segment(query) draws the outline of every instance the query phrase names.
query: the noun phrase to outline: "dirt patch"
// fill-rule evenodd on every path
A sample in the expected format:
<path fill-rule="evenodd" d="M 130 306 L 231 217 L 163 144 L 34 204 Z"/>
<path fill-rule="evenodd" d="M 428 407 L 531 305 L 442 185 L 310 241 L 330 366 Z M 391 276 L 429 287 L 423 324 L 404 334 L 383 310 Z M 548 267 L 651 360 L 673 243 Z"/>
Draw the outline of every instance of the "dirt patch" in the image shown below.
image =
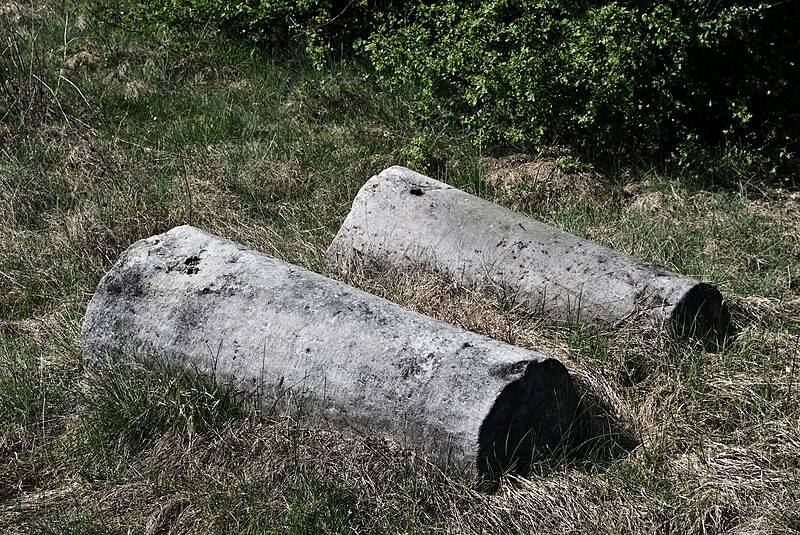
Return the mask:
<path fill-rule="evenodd" d="M 555 159 L 532 159 L 522 153 L 499 158 L 484 158 L 481 163 L 481 171 L 486 181 L 491 185 L 513 196 L 532 197 L 557 197 L 561 199 L 579 200 L 586 199 L 605 192 L 602 176 L 592 170 L 569 170 Z"/>
<path fill-rule="evenodd" d="M 797 234 L 800 227 L 800 192 L 793 192 L 780 188 L 767 190 L 763 192 L 763 196 L 755 199 L 748 199 L 747 204 L 749 210 L 753 213 L 768 219 L 772 220 L 786 230 L 786 234 Z"/>
<path fill-rule="evenodd" d="M 127 100 L 131 100 L 136 99 L 142 96 L 146 96 L 152 93 L 152 88 L 142 81 L 135 80 L 126 83 L 123 89 L 123 97 Z"/>
<path fill-rule="evenodd" d="M 668 201 L 662 192 L 653 190 L 653 186 L 649 180 L 632 182 L 624 186 L 622 190 L 623 200 L 623 212 L 630 212 L 648 213 L 652 214 L 663 210 Z"/>
<path fill-rule="evenodd" d="M 632 200 L 625 207 L 626 211 L 632 211 L 653 213 L 658 211 L 663 208 L 664 204 L 663 193 L 656 191 L 652 191 L 643 193 L 632 198 Z"/>
<path fill-rule="evenodd" d="M 73 71 L 77 71 L 84 72 L 91 71 L 97 68 L 99 64 L 99 58 L 96 56 L 86 51 L 80 51 L 66 59 L 65 62 L 66 67 Z"/>

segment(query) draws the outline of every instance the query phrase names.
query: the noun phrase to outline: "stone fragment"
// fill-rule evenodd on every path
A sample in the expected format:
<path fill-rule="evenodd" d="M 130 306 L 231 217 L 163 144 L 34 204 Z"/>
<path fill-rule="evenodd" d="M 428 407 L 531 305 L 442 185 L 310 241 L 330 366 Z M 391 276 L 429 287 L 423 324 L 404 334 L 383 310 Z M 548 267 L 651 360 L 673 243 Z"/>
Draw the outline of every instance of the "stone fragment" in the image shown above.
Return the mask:
<path fill-rule="evenodd" d="M 326 262 L 331 269 L 347 269 L 354 261 L 373 268 L 427 269 L 467 285 L 493 289 L 532 311 L 562 322 L 577 322 L 614 328 L 626 322 L 636 322 L 674 333 L 717 343 L 728 333 L 730 317 L 722 295 L 711 285 L 599 245 L 467 193 L 405 168 L 391 167 L 366 182 L 357 195 L 350 212 L 326 253 Z"/>
<path fill-rule="evenodd" d="M 83 361 L 88 368 L 104 365 L 107 359 L 130 355 L 155 365 L 190 370 L 237 389 L 259 394 L 262 406 L 278 414 L 294 414 L 301 409 L 341 427 L 386 434 L 425 451 L 465 473 L 487 478 L 513 467 L 520 468 L 560 447 L 569 437 L 579 402 L 567 369 L 558 360 L 472 333 L 411 311 L 396 304 L 190 226 L 182 226 L 131 245 L 101 281 L 87 309 L 82 330 Z"/>

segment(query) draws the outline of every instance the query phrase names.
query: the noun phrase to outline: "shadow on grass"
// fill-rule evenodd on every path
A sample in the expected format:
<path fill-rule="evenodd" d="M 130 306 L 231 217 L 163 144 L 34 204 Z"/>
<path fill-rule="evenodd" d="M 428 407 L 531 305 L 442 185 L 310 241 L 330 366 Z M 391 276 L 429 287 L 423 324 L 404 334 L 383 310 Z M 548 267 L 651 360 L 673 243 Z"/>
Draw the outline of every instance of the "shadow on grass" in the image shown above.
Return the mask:
<path fill-rule="evenodd" d="M 605 399 L 601 392 L 586 381 L 572 375 L 572 382 L 578 398 L 572 423 L 568 430 L 559 430 L 557 442 L 542 440 L 541 432 L 530 431 L 523 436 L 509 429 L 509 444 L 519 441 L 513 452 L 503 455 L 500 451 L 497 457 L 479 462 L 478 490 L 491 493 L 498 489 L 503 476 L 510 475 L 521 477 L 540 476 L 567 468 L 591 471 L 600 466 L 625 458 L 640 444 L 630 422 L 626 422 Z M 525 441 L 528 435 L 535 436 L 538 447 L 525 447 Z"/>
<path fill-rule="evenodd" d="M 580 400 L 574 426 L 564 447 L 564 458 L 568 463 L 577 467 L 602 464 L 623 458 L 629 454 L 640 444 L 631 422 L 625 421 L 603 397 L 603 396 L 589 385 L 577 378 L 573 378 L 575 382 L 575 387 L 580 396 Z"/>

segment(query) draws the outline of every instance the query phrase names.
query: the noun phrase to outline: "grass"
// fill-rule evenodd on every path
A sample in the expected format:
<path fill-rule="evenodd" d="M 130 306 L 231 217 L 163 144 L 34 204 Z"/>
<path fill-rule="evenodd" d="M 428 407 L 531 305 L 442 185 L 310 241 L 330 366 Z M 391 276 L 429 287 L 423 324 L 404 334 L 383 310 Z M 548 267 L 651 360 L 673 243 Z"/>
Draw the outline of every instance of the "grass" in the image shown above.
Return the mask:
<path fill-rule="evenodd" d="M 210 35 L 186 48 L 160 35 L 137 35 L 96 27 L 79 4 L 43 1 L 1 7 L 0 34 L 12 36 L 0 54 L 0 419 L 0 529 L 8 533 L 310 533 L 315 532 L 800 533 L 800 197 L 797 192 L 745 176 L 737 189 L 714 189 L 659 169 L 620 169 L 564 175 L 564 182 L 526 177 L 521 161 L 477 152 L 465 132 L 419 120 L 411 95 L 388 94 L 357 65 L 337 62 L 318 72 L 302 57 L 271 57 Z M 322 256 L 361 184 L 390 164 L 405 165 L 617 249 L 714 282 L 730 300 L 740 335 L 728 350 L 717 353 L 634 332 L 594 333 L 554 326 L 491 297 L 420 274 L 348 274 L 349 283 L 456 325 L 561 358 L 599 406 L 593 408 L 637 436 L 639 445 L 629 454 L 610 458 L 552 459 L 525 479 L 507 478 L 494 493 L 480 493 L 433 462 L 384 438 L 330 430 L 297 418 L 267 418 L 246 410 L 246 400 L 193 378 L 122 365 L 107 374 L 86 375 L 81 365 L 79 324 L 98 280 L 131 242 L 186 222 L 323 273 Z M 522 182 L 506 187 L 491 180 L 496 168 L 524 174 Z"/>

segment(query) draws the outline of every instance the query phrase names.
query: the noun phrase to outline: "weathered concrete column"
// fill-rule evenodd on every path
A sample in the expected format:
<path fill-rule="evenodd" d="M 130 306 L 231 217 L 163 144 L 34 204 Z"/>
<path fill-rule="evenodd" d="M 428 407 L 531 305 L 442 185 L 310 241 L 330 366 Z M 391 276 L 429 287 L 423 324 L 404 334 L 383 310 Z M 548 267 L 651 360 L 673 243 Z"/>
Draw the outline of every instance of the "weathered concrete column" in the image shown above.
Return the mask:
<path fill-rule="evenodd" d="M 557 320 L 615 327 L 625 322 L 639 322 L 680 334 L 715 339 L 728 331 L 729 314 L 720 292 L 710 285 L 585 240 L 402 167 L 391 167 L 368 181 L 360 190 L 347 217 L 325 256 L 329 267 L 343 269 L 354 261 L 378 268 L 430 269 L 456 281 L 497 290 L 533 311 Z"/>
<path fill-rule="evenodd" d="M 108 356 L 133 355 L 148 362 L 191 370 L 242 390 L 260 392 L 263 406 L 285 414 L 303 408 L 338 425 L 388 434 L 409 445 L 416 446 L 472 474 L 488 476 L 516 463 L 521 465 L 558 447 L 568 435 L 579 402 L 567 371 L 560 361 L 463 330 L 411 311 L 393 303 L 190 226 L 183 226 L 133 244 L 101 281 L 87 309 L 82 331 L 83 360 L 88 367 L 102 365 Z"/>

